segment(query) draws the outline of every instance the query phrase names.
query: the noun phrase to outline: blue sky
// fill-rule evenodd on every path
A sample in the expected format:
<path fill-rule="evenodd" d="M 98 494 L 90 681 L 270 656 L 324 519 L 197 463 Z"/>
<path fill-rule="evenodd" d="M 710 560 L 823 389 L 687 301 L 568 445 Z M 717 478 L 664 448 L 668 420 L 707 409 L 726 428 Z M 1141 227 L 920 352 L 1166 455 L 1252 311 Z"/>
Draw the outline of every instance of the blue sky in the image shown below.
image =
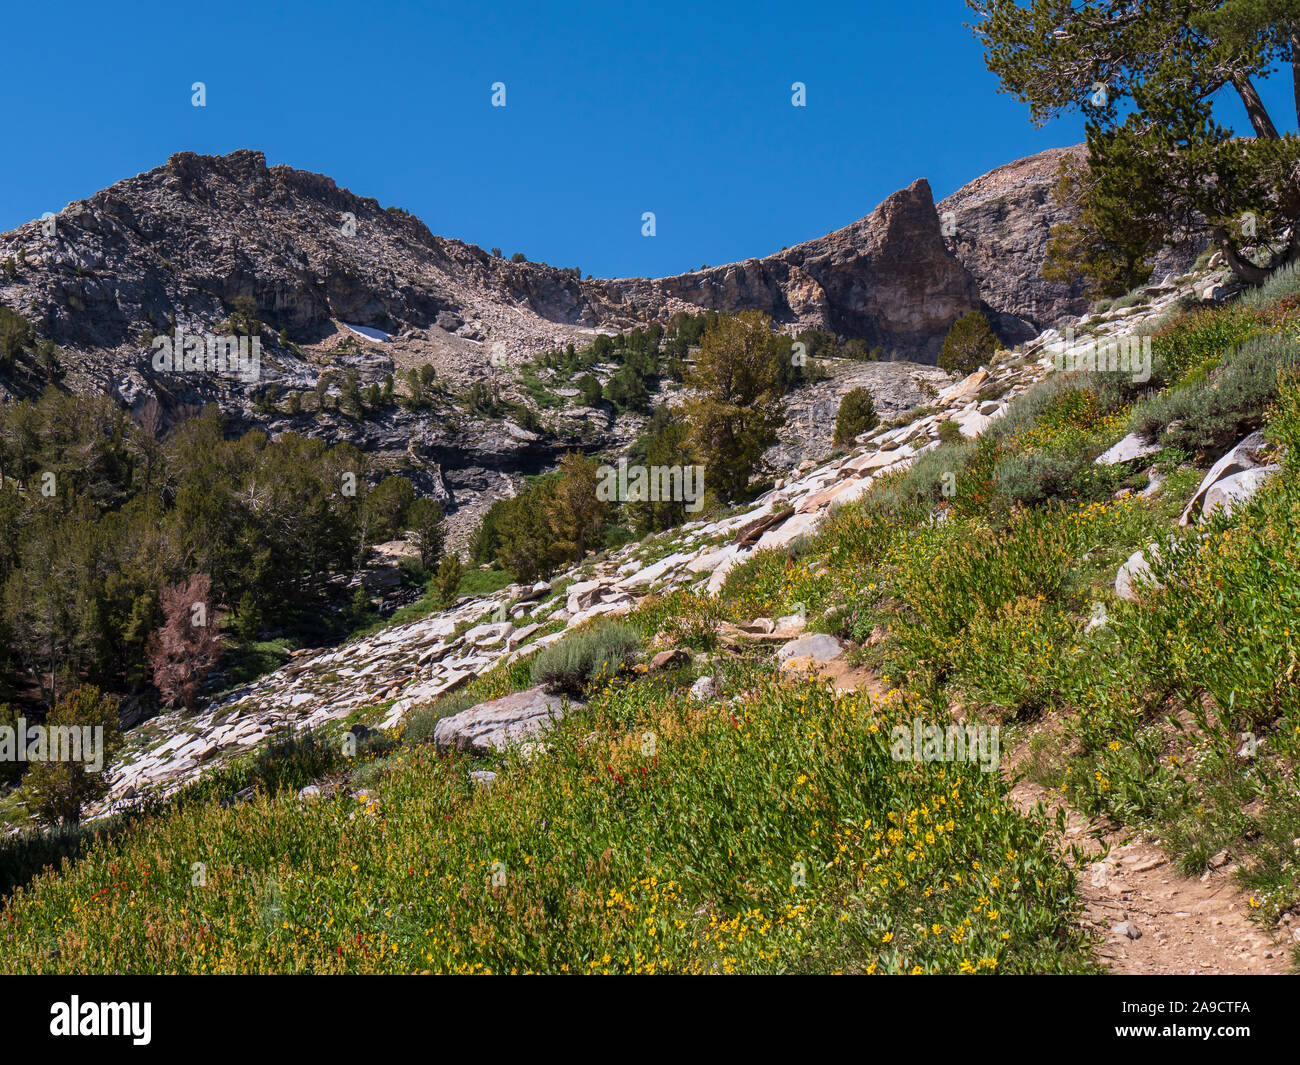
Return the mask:
<path fill-rule="evenodd" d="M 172 3 L 14 4 L 6 11 L 4 122 L 10 152 L 0 168 L 0 231 L 163 163 L 173 152 L 223 153 L 239 148 L 260 148 L 269 161 L 325 173 L 350 190 L 413 211 L 437 233 L 601 276 L 660 275 L 766 254 L 844 226 L 917 177 L 928 177 L 938 198 L 1004 161 L 1083 139 L 1077 115 L 1035 130 L 1023 105 L 995 90 L 961 0 L 837 3 L 570 3 L 304 2 L 180 5 Z M 1290 85 L 1265 88 L 1280 122 Z M 190 106 L 194 81 L 206 83 L 207 107 Z M 794 81 L 806 83 L 807 107 L 790 106 Z M 507 107 L 491 107 L 492 83 L 505 82 Z M 1244 117 L 1230 100 L 1221 118 L 1244 129 Z M 645 210 L 656 213 L 657 235 L 640 235 Z"/>

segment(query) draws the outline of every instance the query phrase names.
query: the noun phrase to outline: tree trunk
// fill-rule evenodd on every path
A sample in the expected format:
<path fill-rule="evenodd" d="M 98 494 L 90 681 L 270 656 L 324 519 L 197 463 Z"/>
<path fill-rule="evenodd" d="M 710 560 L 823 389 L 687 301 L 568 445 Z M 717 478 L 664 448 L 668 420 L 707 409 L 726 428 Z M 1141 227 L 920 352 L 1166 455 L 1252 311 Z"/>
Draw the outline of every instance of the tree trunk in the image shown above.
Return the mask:
<path fill-rule="evenodd" d="M 1268 278 L 1270 271 L 1254 265 L 1240 256 L 1225 227 L 1216 225 L 1211 231 L 1211 238 L 1223 253 L 1228 265 L 1239 278 L 1250 284 L 1261 284 Z"/>
<path fill-rule="evenodd" d="M 1293 264 L 1300 260 L 1300 223 L 1293 221 L 1291 228 L 1291 232 L 1286 251 L 1283 257 L 1283 262 L 1288 265 Z"/>
<path fill-rule="evenodd" d="M 1300 31 L 1291 31 L 1290 39 L 1292 62 L 1294 95 L 1296 108 L 1297 125 L 1300 129 Z"/>
<path fill-rule="evenodd" d="M 1233 77 L 1233 83 L 1246 109 L 1249 118 L 1257 136 L 1263 138 L 1273 140 L 1280 139 L 1278 132 L 1266 110 L 1262 100 L 1250 79 L 1244 76 Z"/>

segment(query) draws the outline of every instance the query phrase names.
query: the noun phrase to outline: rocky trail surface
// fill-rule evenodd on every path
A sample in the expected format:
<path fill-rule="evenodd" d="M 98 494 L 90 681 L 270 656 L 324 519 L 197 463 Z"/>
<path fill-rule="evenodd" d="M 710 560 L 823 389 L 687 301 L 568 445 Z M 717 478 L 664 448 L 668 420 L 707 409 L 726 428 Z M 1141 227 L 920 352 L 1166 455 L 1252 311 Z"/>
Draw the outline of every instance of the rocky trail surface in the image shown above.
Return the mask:
<path fill-rule="evenodd" d="M 1284 975 L 1290 970 L 1289 953 L 1300 940 L 1300 928 L 1271 934 L 1250 918 L 1250 901 L 1231 877 L 1237 868 L 1226 855 L 1218 856 L 1200 878 L 1184 877 L 1158 845 L 1132 833 L 1090 821 L 1067 806 L 1065 844 L 1078 846 L 1092 860 L 1079 871 L 1079 890 L 1086 906 L 1082 924 L 1099 937 L 1098 957 L 1115 974 L 1244 975 Z M 1031 781 L 1020 780 L 1011 791 L 1012 800 L 1026 813 L 1041 802 L 1050 813 L 1063 806 L 1058 797 Z"/>

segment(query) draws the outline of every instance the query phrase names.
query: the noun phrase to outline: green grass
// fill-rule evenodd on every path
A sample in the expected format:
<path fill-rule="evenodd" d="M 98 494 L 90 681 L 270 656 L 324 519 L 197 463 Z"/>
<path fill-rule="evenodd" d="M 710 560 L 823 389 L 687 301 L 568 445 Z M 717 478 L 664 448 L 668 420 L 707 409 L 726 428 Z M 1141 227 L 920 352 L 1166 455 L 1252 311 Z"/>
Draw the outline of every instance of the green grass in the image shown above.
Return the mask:
<path fill-rule="evenodd" d="M 743 683 L 749 694 L 726 713 L 701 713 L 674 682 L 649 680 L 605 690 L 548 736 L 548 757 L 530 762 L 510 755 L 494 763 L 501 779 L 486 793 L 467 780 L 472 763 L 416 747 L 375 782 L 374 802 L 364 805 L 346 797 L 306 805 L 285 792 L 232 808 L 198 801 L 91 847 L 61 875 L 47 874 L 17 893 L 6 908 L 0 962 L 8 972 L 572 972 L 1085 971 L 1092 968 L 1078 920 L 1072 873 L 1057 859 L 1048 822 L 1019 816 L 1004 800 L 1005 783 L 975 767 L 893 762 L 887 727 L 917 710 L 898 701 L 873 706 L 859 695 L 836 700 L 820 686 L 781 687 L 756 666 Z M 204 883 L 194 884 L 195 862 L 204 863 Z"/>
<path fill-rule="evenodd" d="M 531 366 L 523 366 L 520 371 L 520 383 L 536 407 L 542 409 L 556 409 L 564 406 L 566 401 L 564 397 L 557 395 L 554 390 L 556 386 L 561 384 L 557 375 L 553 383 L 544 382 L 538 377 L 535 369 Z"/>
<path fill-rule="evenodd" d="M 482 570 L 475 568 L 465 570 L 457 587 L 456 596 L 488 596 L 503 589 L 515 582 L 515 578 L 509 572 L 498 569 Z"/>

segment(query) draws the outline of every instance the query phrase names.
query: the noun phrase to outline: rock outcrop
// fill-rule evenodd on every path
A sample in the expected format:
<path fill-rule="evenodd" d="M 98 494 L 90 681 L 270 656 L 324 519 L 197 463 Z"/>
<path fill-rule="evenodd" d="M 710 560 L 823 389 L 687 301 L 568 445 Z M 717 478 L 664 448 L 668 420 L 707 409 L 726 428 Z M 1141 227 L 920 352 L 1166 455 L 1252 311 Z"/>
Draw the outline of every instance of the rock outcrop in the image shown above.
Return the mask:
<path fill-rule="evenodd" d="M 1247 436 L 1213 464 L 1179 518 L 1179 527 L 1188 527 L 1199 513 L 1202 521 L 1207 519 L 1216 506 L 1227 505 L 1230 509 L 1239 502 L 1250 497 L 1269 476 L 1281 467 L 1267 462 L 1268 445 L 1262 433 L 1257 431 Z"/>
<path fill-rule="evenodd" d="M 17 275 L 0 285 L 0 297 L 71 354 L 68 370 L 129 403 L 161 390 L 149 363 L 151 337 L 174 330 L 209 331 L 228 318 L 237 299 L 251 300 L 263 322 L 303 345 L 348 324 L 354 334 L 382 343 L 394 341 L 387 356 L 401 363 L 420 358 L 452 373 L 468 361 L 484 369 L 519 356 L 686 311 L 760 309 L 793 329 L 814 326 L 866 339 L 904 356 L 930 361 L 950 322 L 980 300 L 975 280 L 944 248 L 928 183 L 920 179 L 847 228 L 764 258 L 662 279 L 581 280 L 574 272 L 537 263 L 509 261 L 461 241 L 436 236 L 416 217 L 340 188 L 328 177 L 283 166 L 268 166 L 261 151 L 241 150 L 222 157 L 181 152 L 160 166 L 65 207 L 58 215 L 0 235 L 0 260 L 14 259 Z M 310 388 L 315 376 L 287 346 L 274 345 L 268 359 L 288 383 Z"/>
<path fill-rule="evenodd" d="M 936 205 L 949 251 L 977 278 L 982 298 L 995 327 L 1008 343 L 1026 340 L 1063 317 L 1084 314 L 1089 304 L 1080 282 L 1068 285 L 1047 281 L 1040 275 L 1052 226 L 1074 217 L 1054 202 L 1053 193 L 1063 158 L 1084 153 L 1082 145 L 1069 148 L 1050 149 L 999 167 L 971 181 Z"/>
<path fill-rule="evenodd" d="M 920 179 L 889 197 L 869 215 L 840 230 L 767 257 L 672 277 L 652 280 L 630 279 L 586 283 L 591 302 L 602 321 L 615 322 L 664 317 L 680 309 L 702 308 L 719 311 L 762 310 L 779 323 L 796 329 L 820 328 L 845 336 L 859 337 L 897 356 L 932 363 L 950 324 L 980 303 L 977 280 L 945 247 L 928 182 Z"/>
<path fill-rule="evenodd" d="M 434 741 L 439 750 L 457 749 L 477 754 L 487 754 L 538 737 L 564 716 L 562 699 L 539 688 L 531 688 L 480 704 L 438 722 L 434 731 Z"/>
<path fill-rule="evenodd" d="M 1054 194 L 1063 161 L 1068 157 L 1082 159 L 1086 154 L 1086 145 L 1050 149 L 1007 163 L 969 182 L 937 204 L 947 248 L 977 280 L 985 310 L 996 330 L 1008 344 L 1026 341 L 1064 318 L 1083 315 L 1091 305 L 1080 279 L 1068 284 L 1043 279 L 1042 271 L 1052 226 L 1075 219 L 1075 208 L 1057 203 Z M 1162 250 L 1153 263 L 1153 280 L 1187 271 L 1205 243 Z"/>

